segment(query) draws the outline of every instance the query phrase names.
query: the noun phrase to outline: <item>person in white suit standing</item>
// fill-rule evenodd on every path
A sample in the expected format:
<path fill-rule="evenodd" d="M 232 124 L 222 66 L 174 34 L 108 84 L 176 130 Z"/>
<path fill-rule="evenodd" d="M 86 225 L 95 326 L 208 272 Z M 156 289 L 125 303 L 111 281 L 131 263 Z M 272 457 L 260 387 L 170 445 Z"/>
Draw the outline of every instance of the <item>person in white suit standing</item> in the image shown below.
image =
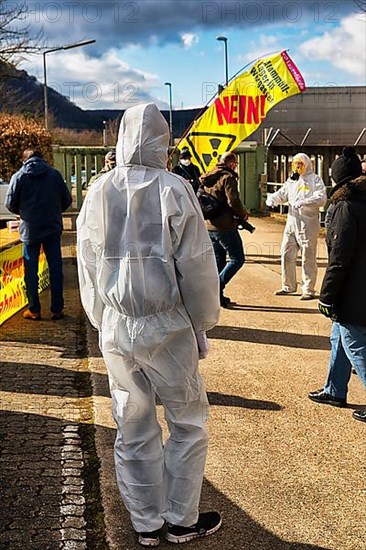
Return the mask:
<path fill-rule="evenodd" d="M 288 202 L 288 214 L 281 249 L 282 288 L 274 293 L 281 296 L 296 292 L 297 288 L 296 263 L 298 252 L 301 251 L 302 269 L 302 291 L 301 300 L 312 300 L 315 296 L 315 288 L 317 273 L 317 262 L 316 258 L 317 246 L 317 240 L 320 228 L 319 215 L 319 208 L 325 205 L 327 198 L 325 186 L 321 177 L 315 174 L 312 167 L 311 159 L 305 153 L 298 153 L 293 159 L 292 166 L 293 172 L 283 185 L 277 192 L 268 195 L 266 202 L 267 206 L 274 207 Z"/>
<path fill-rule="evenodd" d="M 78 268 L 82 304 L 92 324 L 99 332 L 100 347 L 108 370 L 113 412 L 117 427 L 115 459 L 118 486 L 141 545 L 148 547 L 158 546 L 162 535 L 171 542 L 180 543 L 214 533 L 221 525 L 221 515 L 216 512 L 198 513 L 208 441 L 206 426 L 208 402 L 203 382 L 198 370 L 198 359 L 206 356 L 209 351 L 205 332 L 217 323 L 219 316 L 219 279 L 212 247 L 199 206 L 191 185 L 179 176 L 166 171 L 169 132 L 168 125 L 154 103 L 131 107 L 126 111 L 121 122 L 116 150 L 116 168 L 100 177 L 89 190 L 77 221 L 78 241 Z M 156 417 L 156 395 L 163 405 L 170 434 L 163 446 L 161 427 Z"/>

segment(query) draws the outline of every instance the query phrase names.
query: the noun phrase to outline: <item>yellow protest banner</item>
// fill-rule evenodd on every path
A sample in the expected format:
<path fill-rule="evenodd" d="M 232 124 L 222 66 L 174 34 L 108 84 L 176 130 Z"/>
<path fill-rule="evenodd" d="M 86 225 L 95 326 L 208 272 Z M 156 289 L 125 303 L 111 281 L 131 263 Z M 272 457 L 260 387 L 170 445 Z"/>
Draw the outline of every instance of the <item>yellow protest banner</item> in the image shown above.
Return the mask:
<path fill-rule="evenodd" d="M 15 313 L 24 307 L 27 303 L 27 299 L 24 282 L 23 247 L 22 243 L 10 248 L 0 251 L 0 325 Z M 49 280 L 48 267 L 44 252 L 41 251 L 39 262 L 38 274 L 39 280 L 38 286 L 40 291 L 46 288 L 49 284 Z"/>
<path fill-rule="evenodd" d="M 305 90 L 305 83 L 301 74 L 285 50 L 270 57 L 259 59 L 249 70 L 235 78 L 214 101 L 202 116 L 194 122 L 187 135 L 179 144 L 179 148 L 188 147 L 202 170 L 206 172 L 216 164 L 220 155 L 227 151 L 233 150 L 238 144 L 253 133 L 265 119 L 267 112 L 282 100 Z"/>

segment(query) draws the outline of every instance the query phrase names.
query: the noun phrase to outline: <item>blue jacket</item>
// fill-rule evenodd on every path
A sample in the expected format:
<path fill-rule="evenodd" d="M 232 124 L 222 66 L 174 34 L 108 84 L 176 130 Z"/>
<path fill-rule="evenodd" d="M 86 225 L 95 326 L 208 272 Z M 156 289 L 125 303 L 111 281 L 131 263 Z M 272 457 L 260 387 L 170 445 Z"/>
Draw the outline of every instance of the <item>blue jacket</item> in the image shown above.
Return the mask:
<path fill-rule="evenodd" d="M 26 161 L 20 170 L 12 176 L 5 200 L 5 205 L 13 214 L 19 214 L 21 218 L 20 227 L 20 237 L 22 242 L 29 244 L 41 242 L 50 235 L 61 233 L 63 228 L 62 219 L 62 214 L 71 204 L 72 198 L 60 172 L 50 166 L 41 158 L 33 156 Z"/>

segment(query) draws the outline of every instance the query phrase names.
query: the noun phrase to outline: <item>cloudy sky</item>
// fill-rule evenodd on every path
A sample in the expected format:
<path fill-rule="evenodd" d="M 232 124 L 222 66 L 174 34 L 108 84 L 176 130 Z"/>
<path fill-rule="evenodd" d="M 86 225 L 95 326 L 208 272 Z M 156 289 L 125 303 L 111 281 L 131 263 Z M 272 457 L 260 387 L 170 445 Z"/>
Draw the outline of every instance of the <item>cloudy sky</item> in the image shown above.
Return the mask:
<path fill-rule="evenodd" d="M 162 108 L 168 108 L 168 87 L 163 83 L 172 82 L 173 109 L 199 107 L 205 104 L 225 78 L 224 43 L 216 40 L 219 35 L 227 37 L 230 77 L 259 56 L 286 49 L 303 74 L 308 86 L 366 85 L 366 19 L 355 0 L 307 0 L 297 1 L 275 0 L 251 1 L 149 0 L 121 1 L 56 1 L 39 0 L 27 2 L 28 10 L 26 22 L 34 32 L 42 28 L 47 46 L 51 48 L 95 38 L 96 44 L 47 54 L 47 75 L 49 84 L 84 109 L 123 109 L 140 101 L 154 101 Z M 42 55 L 23 61 L 21 66 L 43 82 Z M 366 7 L 366 1 L 358 0 Z"/>

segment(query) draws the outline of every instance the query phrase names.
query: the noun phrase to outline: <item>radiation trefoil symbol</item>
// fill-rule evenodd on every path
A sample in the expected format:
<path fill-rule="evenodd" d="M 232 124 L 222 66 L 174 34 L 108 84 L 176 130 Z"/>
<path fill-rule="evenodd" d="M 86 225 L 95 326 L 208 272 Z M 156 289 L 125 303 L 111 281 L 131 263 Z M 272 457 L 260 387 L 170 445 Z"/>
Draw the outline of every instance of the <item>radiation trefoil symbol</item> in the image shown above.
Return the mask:
<path fill-rule="evenodd" d="M 231 134 L 222 134 L 210 132 L 191 132 L 186 139 L 195 158 L 205 173 L 213 161 L 217 162 L 220 155 L 227 151 L 231 150 L 238 136 Z"/>

